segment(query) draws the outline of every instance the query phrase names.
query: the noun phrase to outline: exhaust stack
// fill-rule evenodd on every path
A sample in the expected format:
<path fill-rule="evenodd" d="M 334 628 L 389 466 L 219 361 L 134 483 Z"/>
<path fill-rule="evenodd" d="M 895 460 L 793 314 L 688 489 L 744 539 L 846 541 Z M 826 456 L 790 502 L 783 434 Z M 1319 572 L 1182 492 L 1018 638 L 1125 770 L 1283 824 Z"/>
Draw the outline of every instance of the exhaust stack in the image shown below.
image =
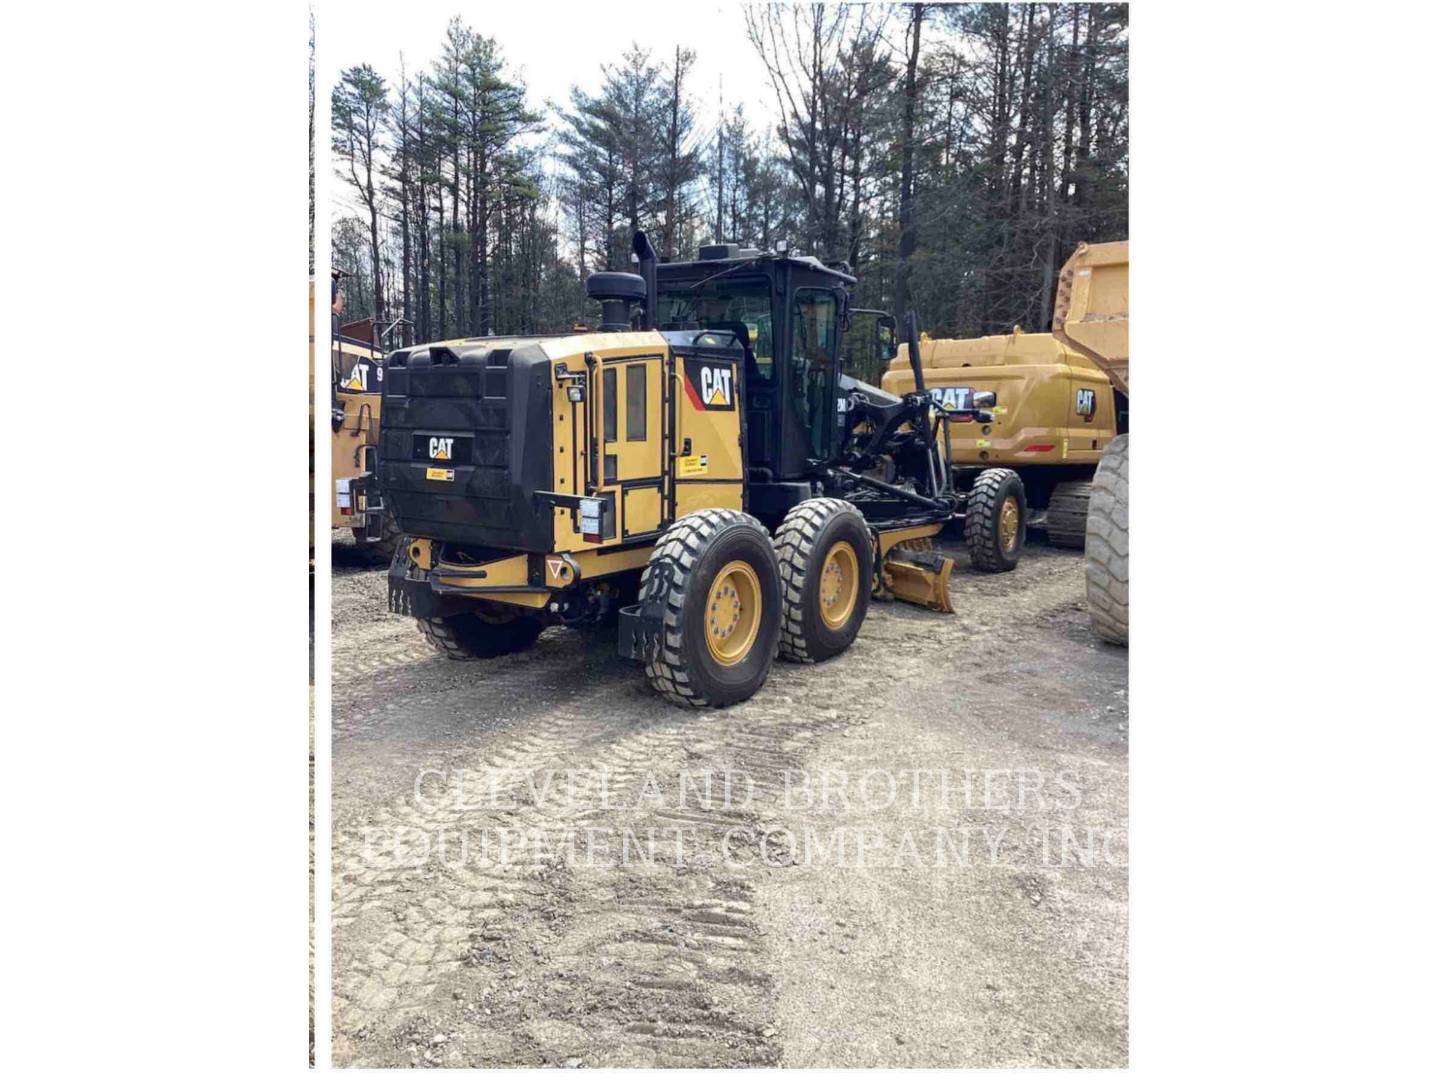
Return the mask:
<path fill-rule="evenodd" d="M 641 329 L 655 329 L 657 318 L 658 291 L 656 266 L 658 261 L 654 248 L 643 231 L 637 231 L 633 238 L 632 247 L 638 261 L 640 274 L 645 287 L 644 312 Z"/>
<path fill-rule="evenodd" d="M 913 373 L 916 392 L 922 395 L 926 393 L 920 355 L 918 318 L 913 309 L 906 313 L 906 331 L 910 365 Z"/>

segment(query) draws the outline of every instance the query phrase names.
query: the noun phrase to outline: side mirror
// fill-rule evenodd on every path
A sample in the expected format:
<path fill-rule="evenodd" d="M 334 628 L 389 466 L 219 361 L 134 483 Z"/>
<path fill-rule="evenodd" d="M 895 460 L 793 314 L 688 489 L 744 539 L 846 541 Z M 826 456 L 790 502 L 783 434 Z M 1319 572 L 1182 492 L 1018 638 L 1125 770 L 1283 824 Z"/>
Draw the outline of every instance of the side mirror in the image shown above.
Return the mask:
<path fill-rule="evenodd" d="M 897 337 L 897 325 L 894 316 L 886 314 L 876 320 L 875 329 L 875 343 L 876 355 L 883 363 L 887 363 L 895 358 L 898 352 Z"/>
<path fill-rule="evenodd" d="M 974 391 L 971 397 L 971 407 L 977 409 L 990 409 L 995 406 L 997 398 L 995 391 Z"/>

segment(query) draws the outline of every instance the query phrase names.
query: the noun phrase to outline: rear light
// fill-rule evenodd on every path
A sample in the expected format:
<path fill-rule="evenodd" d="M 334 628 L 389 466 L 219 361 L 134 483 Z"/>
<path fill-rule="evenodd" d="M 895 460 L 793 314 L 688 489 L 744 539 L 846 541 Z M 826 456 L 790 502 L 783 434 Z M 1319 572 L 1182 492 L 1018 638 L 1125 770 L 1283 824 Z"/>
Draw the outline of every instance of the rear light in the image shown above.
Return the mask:
<path fill-rule="evenodd" d="M 580 530 L 586 543 L 601 543 L 603 538 L 602 529 L 602 523 L 603 505 L 602 500 L 594 498 L 581 498 L 580 503 Z"/>

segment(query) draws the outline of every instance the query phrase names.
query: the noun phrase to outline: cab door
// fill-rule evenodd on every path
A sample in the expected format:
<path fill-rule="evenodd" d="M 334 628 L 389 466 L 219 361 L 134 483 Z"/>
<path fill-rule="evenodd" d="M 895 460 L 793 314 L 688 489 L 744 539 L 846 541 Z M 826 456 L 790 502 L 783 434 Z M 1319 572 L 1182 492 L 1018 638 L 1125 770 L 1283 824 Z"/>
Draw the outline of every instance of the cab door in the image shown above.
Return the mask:
<path fill-rule="evenodd" d="M 598 494 L 612 496 L 615 509 L 614 533 L 606 541 L 623 541 L 658 532 L 663 521 L 666 438 L 664 427 L 663 392 L 664 356 L 650 355 L 604 357 L 600 362 L 596 413 L 599 417 L 596 468 Z"/>
<path fill-rule="evenodd" d="M 696 510 L 711 508 L 744 509 L 744 473 L 742 421 L 745 416 L 743 359 L 675 350 L 672 361 L 672 397 L 675 409 L 671 519 L 676 519 Z"/>
<path fill-rule="evenodd" d="M 1068 366 L 1068 399 L 1065 403 L 1067 422 L 1064 428 L 1063 460 L 1075 463 L 1097 463 L 1116 430 L 1114 393 L 1107 377 L 1092 366 L 1072 363 Z"/>

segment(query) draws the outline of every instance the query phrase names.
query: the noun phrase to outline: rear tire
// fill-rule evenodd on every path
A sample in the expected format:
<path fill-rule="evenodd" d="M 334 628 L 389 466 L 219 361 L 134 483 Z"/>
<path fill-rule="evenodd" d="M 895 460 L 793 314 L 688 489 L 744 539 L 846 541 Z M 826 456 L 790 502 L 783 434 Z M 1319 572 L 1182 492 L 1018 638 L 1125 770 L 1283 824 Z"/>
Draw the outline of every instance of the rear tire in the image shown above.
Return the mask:
<path fill-rule="evenodd" d="M 1128 646 L 1128 434 L 1116 437 L 1105 450 L 1094 478 L 1088 514 L 1085 550 L 1087 599 L 1095 632 L 1105 641 Z"/>
<path fill-rule="evenodd" d="M 522 614 L 487 610 L 483 612 L 465 612 L 439 617 L 417 619 L 417 625 L 427 640 L 438 652 L 452 660 L 467 660 L 492 658 L 520 651 L 534 644 L 543 628 L 538 619 Z"/>
<path fill-rule="evenodd" d="M 856 637 L 869 609 L 874 554 L 869 531 L 858 508 L 846 501 L 827 497 L 806 500 L 791 509 L 774 536 L 779 559 L 783 602 L 779 652 L 786 659 L 809 663 L 825 660 L 846 650 Z"/>
<path fill-rule="evenodd" d="M 974 567 L 987 572 L 1009 572 L 1017 567 L 1026 538 L 1026 507 L 1023 483 L 1015 470 L 996 468 L 980 472 L 970 491 L 964 521 L 964 536 Z"/>
<path fill-rule="evenodd" d="M 1046 512 L 1045 522 L 1049 540 L 1053 546 L 1077 550 L 1085 548 L 1088 509 L 1092 486 L 1088 481 L 1068 481 L 1057 484 L 1053 489 Z"/>
<path fill-rule="evenodd" d="M 644 666 L 651 687 L 674 704 L 691 707 L 722 707 L 748 699 L 764 684 L 776 655 L 781 623 L 780 569 L 770 535 L 756 519 L 739 511 L 717 509 L 694 512 L 679 520 L 660 538 L 642 575 L 640 603 L 663 605 L 664 630 L 657 656 Z"/>

